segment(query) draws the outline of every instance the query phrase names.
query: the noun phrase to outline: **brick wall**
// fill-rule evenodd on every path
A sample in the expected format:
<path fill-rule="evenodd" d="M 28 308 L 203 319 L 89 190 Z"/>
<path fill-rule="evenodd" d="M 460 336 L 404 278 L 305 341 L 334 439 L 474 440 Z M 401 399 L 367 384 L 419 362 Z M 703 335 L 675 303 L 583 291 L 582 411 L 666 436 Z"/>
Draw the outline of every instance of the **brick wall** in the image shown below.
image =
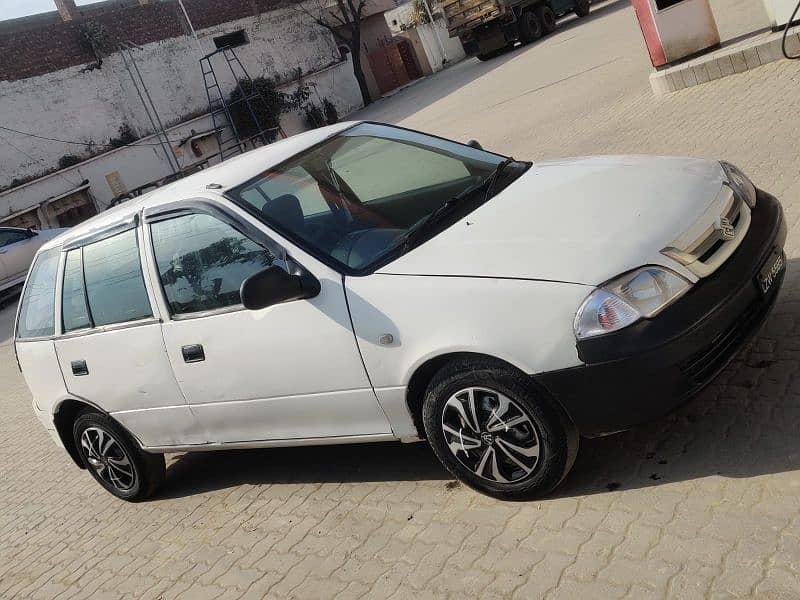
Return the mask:
<path fill-rule="evenodd" d="M 79 35 L 81 23 L 89 19 L 101 23 L 114 41 L 129 41 L 139 45 L 180 36 L 186 34 L 186 25 L 176 1 L 165 1 L 143 5 L 125 5 L 110 2 L 81 7 L 81 19 L 70 22 L 48 20 L 38 17 L 7 22 L 0 29 L 0 81 L 23 79 L 94 61 L 94 54 L 82 46 Z M 287 4 L 286 0 L 183 0 L 194 26 L 198 30 L 271 10 Z"/>

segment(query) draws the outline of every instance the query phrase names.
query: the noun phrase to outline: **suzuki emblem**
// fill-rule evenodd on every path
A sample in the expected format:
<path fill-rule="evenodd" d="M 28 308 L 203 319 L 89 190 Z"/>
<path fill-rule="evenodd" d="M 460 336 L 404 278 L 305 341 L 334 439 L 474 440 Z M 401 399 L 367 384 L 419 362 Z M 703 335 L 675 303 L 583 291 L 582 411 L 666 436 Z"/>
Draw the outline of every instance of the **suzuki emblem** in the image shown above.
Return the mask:
<path fill-rule="evenodd" d="M 720 216 L 716 218 L 714 229 L 720 232 L 720 235 L 723 240 L 732 240 L 735 236 L 735 229 L 733 225 L 728 218 Z"/>

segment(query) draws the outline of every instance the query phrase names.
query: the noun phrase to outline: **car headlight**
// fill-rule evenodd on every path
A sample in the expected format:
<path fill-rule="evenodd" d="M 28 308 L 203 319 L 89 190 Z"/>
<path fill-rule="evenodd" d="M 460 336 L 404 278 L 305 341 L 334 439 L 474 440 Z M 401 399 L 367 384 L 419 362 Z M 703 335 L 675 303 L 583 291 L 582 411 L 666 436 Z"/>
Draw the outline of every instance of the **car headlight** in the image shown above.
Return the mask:
<path fill-rule="evenodd" d="M 751 181 L 742 171 L 735 166 L 721 160 L 720 164 L 726 176 L 728 183 L 733 190 L 736 196 L 744 200 L 751 209 L 755 207 L 757 199 L 757 193 L 755 185 Z"/>
<path fill-rule="evenodd" d="M 691 285 L 687 280 L 671 270 L 657 266 L 646 266 L 627 273 L 607 283 L 593 291 L 584 301 L 577 312 L 574 323 L 574 329 L 577 340 L 584 339 L 616 331 L 632 324 L 640 319 L 654 316 L 689 290 Z"/>

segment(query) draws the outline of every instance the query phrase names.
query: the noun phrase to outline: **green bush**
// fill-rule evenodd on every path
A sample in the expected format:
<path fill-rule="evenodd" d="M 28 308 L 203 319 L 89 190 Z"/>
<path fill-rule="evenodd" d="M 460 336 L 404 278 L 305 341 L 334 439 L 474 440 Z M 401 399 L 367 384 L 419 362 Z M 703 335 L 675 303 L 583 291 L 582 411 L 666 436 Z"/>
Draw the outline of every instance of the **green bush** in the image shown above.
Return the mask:
<path fill-rule="evenodd" d="M 277 137 L 281 114 L 291 107 L 291 98 L 284 93 L 278 90 L 274 80 L 270 78 L 260 77 L 251 80 L 243 78 L 230 95 L 228 101 L 231 116 L 242 140 L 255 136 L 262 132 L 266 142 L 271 142 Z"/>

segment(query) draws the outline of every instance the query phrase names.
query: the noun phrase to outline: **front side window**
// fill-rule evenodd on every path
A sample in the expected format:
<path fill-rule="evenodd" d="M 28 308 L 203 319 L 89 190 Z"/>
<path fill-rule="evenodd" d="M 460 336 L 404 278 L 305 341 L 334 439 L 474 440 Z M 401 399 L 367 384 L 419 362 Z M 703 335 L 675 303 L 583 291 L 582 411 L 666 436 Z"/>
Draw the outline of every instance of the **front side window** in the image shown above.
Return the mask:
<path fill-rule="evenodd" d="M 94 326 L 100 326 L 134 321 L 152 317 L 152 311 L 144 283 L 137 239 L 136 230 L 132 229 L 83 247 L 83 267 L 89 312 Z"/>
<path fill-rule="evenodd" d="M 21 339 L 49 336 L 54 335 L 55 309 L 55 290 L 57 273 L 60 254 L 60 249 L 56 248 L 40 253 L 36 258 L 31 268 L 20 305 L 19 318 L 17 328 L 17 337 Z"/>
<path fill-rule="evenodd" d="M 235 202 L 324 261 L 343 267 L 346 272 L 365 270 L 395 249 L 406 246 L 404 240 L 432 215 L 442 216 L 441 207 L 455 205 L 454 198 L 470 200 L 466 210 L 472 210 L 523 172 L 520 168 L 502 170 L 504 181 L 488 194 L 482 186 L 495 184 L 495 170 L 506 162 L 503 157 L 480 149 L 407 130 L 381 125 L 364 123 L 355 126 L 263 173 L 227 193 Z"/>
<path fill-rule="evenodd" d="M 231 226 L 208 214 L 191 214 L 153 223 L 151 229 L 154 253 L 161 282 L 172 314 L 180 315 L 219 309 L 241 304 L 240 289 L 242 282 L 252 275 L 274 264 L 275 255 L 250 239 Z"/>

